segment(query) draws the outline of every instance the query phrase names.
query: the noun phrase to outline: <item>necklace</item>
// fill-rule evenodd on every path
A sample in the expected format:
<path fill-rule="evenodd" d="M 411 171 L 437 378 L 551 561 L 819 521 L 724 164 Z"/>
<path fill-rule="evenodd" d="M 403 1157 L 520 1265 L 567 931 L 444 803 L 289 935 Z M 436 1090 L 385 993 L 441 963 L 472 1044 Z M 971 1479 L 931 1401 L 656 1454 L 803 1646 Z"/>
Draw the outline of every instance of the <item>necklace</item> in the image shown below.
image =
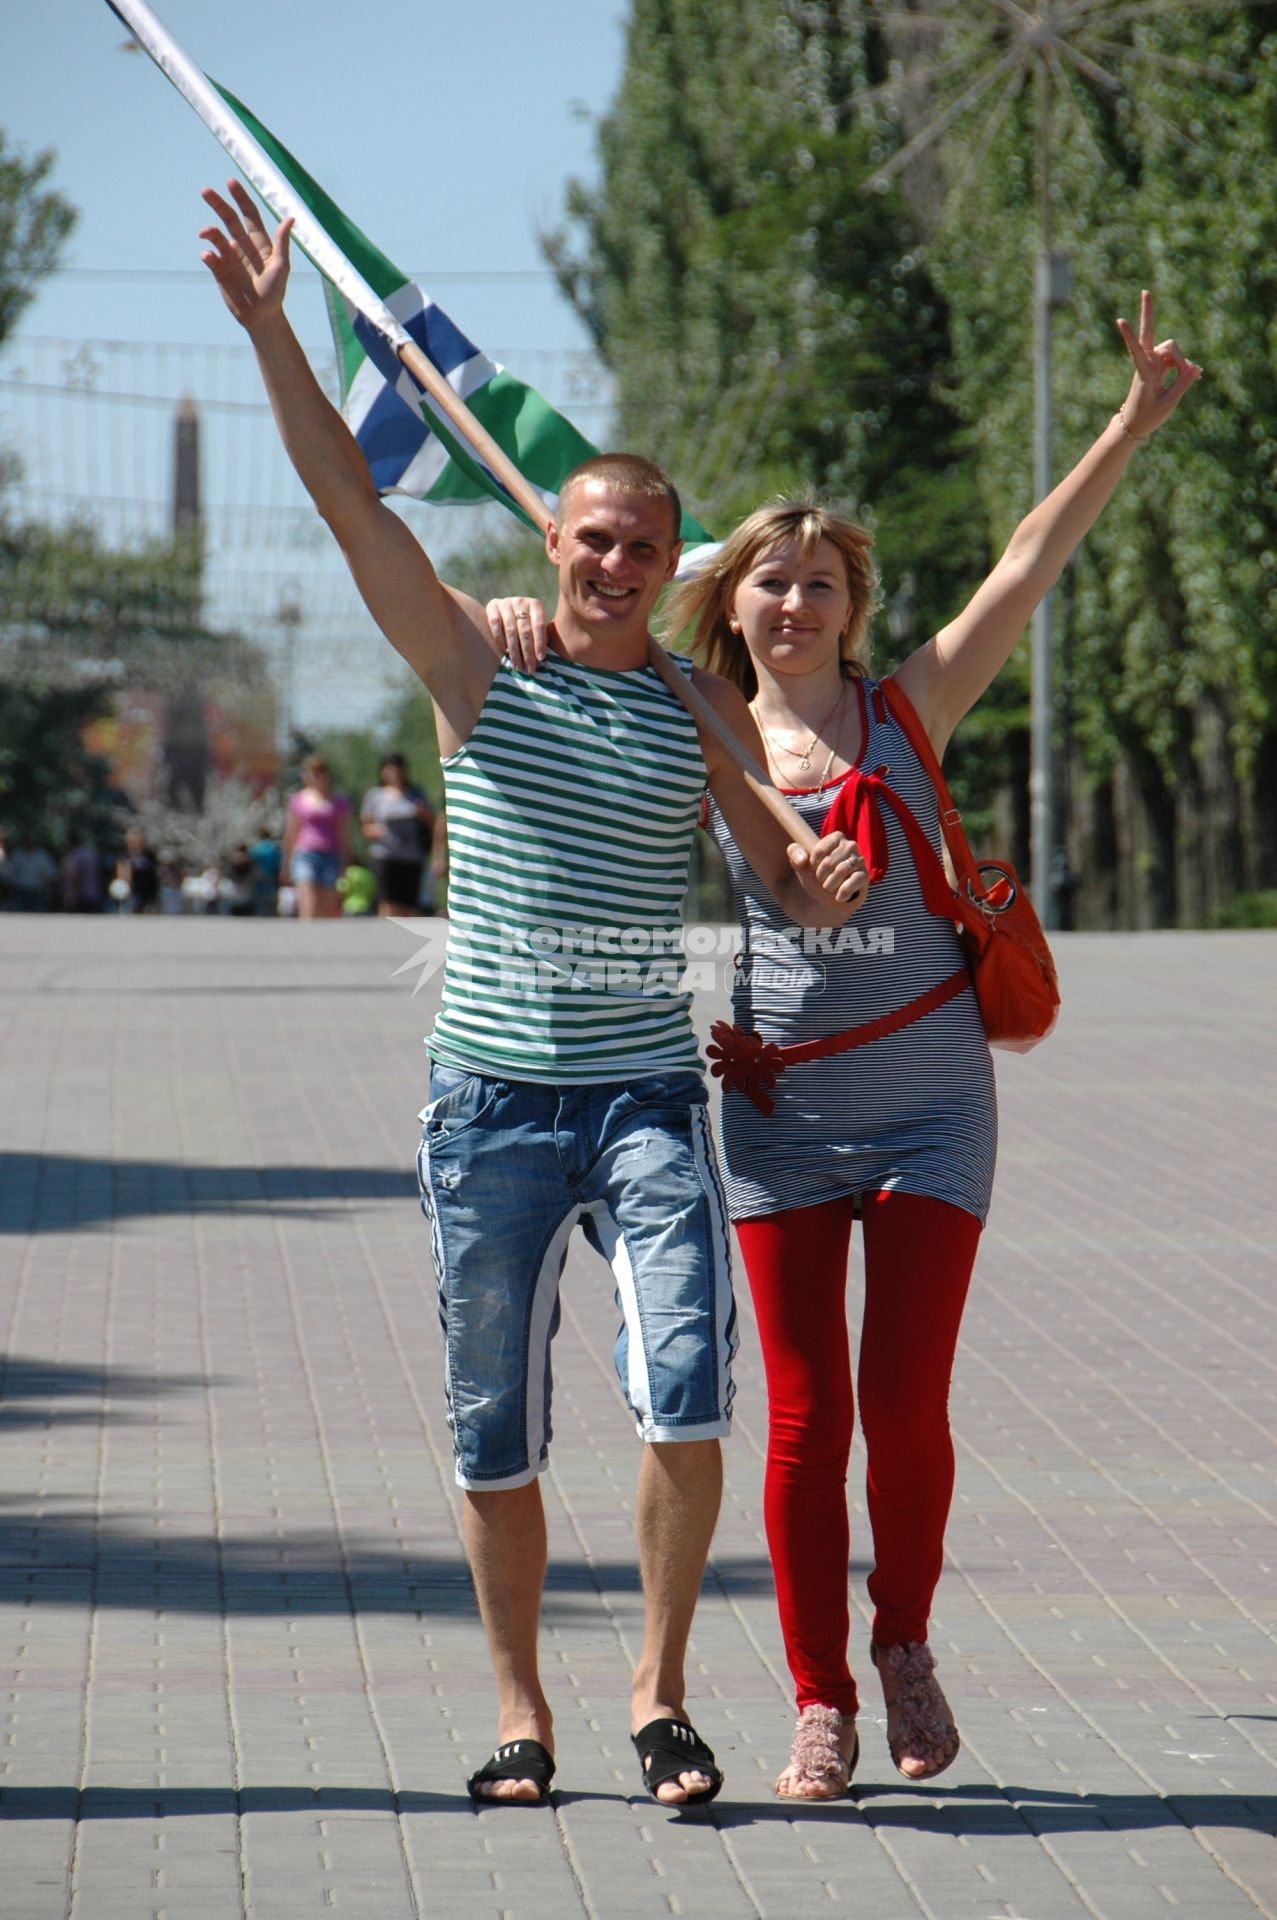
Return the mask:
<path fill-rule="evenodd" d="M 821 736 L 840 713 L 846 695 L 848 682 L 842 681 L 838 698 L 823 723 L 813 731 L 805 749 L 797 749 L 776 741 L 763 725 L 755 702 L 753 707 L 766 743 L 775 751 L 784 751 L 797 760 L 800 771 L 805 773 L 810 772 L 812 752 L 817 740 Z M 828 757 L 817 785 L 817 790 L 826 783 L 837 751 L 838 732 L 835 728 Z"/>

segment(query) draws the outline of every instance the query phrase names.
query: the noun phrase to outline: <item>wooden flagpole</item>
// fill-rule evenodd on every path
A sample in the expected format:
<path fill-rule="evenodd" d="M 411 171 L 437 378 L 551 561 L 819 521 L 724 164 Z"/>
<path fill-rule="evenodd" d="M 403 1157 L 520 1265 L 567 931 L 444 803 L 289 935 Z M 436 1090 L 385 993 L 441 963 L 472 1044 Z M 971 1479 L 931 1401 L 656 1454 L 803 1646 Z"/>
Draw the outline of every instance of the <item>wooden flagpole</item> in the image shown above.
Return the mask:
<path fill-rule="evenodd" d="M 485 462 L 537 528 L 544 531 L 551 519 L 544 501 L 415 342 L 396 344 L 398 358 L 419 385 L 427 392 L 464 441 Z M 649 641 L 649 663 L 696 721 L 724 747 L 751 789 L 797 844 L 810 854 L 819 837 L 808 827 L 729 727 L 655 639 Z"/>
<path fill-rule="evenodd" d="M 173 39 L 144 0 L 107 0 L 108 5 L 224 146 L 241 171 L 279 217 L 294 219 L 298 241 L 316 264 L 392 345 L 399 359 L 475 453 L 489 466 L 536 527 L 544 529 L 548 521 L 545 504 L 379 297 L 350 264 L 233 108 Z M 748 784 L 796 841 L 810 851 L 816 840 L 730 731 L 654 641 L 650 643 L 650 662 L 693 717 L 721 743 L 741 769 Z"/>
<path fill-rule="evenodd" d="M 242 172 L 280 218 L 294 218 L 299 244 L 389 342 L 400 360 L 478 456 L 489 466 L 537 528 L 544 529 L 549 519 L 543 501 L 376 294 L 348 262 L 327 233 L 285 181 L 274 162 L 232 108 L 172 38 L 144 0 L 107 0 L 108 5 L 224 146 Z M 699 724 L 725 747 L 749 785 L 795 840 L 810 852 L 816 840 L 731 732 L 655 642 L 650 642 L 650 663 Z"/>

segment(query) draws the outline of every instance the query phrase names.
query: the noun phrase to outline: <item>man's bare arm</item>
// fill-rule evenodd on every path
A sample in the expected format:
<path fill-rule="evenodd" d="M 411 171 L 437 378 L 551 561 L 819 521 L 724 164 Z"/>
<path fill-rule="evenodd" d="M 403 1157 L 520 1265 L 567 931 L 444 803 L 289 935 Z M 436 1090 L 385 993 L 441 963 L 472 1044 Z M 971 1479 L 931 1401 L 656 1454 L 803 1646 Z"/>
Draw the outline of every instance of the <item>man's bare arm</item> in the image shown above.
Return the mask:
<path fill-rule="evenodd" d="M 282 309 L 289 268 L 289 220 L 270 238 L 252 199 L 238 183 L 230 183 L 231 201 L 210 189 L 202 195 L 222 224 L 200 231 L 208 250 L 201 256 L 215 278 L 228 309 L 250 337 L 284 448 L 319 512 L 335 536 L 366 605 L 381 630 L 431 692 L 439 715 L 441 752 L 448 753 L 468 737 L 496 669 L 497 658 L 480 604 L 444 586 L 411 530 L 379 499 L 366 463 L 346 423 L 322 391 Z"/>

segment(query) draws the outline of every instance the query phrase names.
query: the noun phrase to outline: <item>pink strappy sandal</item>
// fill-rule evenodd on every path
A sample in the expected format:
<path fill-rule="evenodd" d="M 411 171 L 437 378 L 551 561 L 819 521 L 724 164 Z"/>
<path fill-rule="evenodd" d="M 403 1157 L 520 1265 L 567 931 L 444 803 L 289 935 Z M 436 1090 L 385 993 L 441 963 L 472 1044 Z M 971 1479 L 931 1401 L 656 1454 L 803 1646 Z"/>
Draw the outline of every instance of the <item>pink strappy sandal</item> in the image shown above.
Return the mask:
<path fill-rule="evenodd" d="M 773 1791 L 779 1799 L 811 1801 L 836 1799 L 847 1793 L 859 1756 L 859 1739 L 856 1735 L 850 1760 L 845 1757 L 840 1747 L 840 1737 L 846 1723 L 841 1712 L 823 1705 L 812 1704 L 802 1710 L 797 1721 L 788 1766 L 775 1783 Z M 815 1791 L 795 1791 L 804 1787 Z"/>
<path fill-rule="evenodd" d="M 884 1696 L 887 1708 L 889 1749 L 897 1771 L 910 1781 L 927 1781 L 944 1771 L 957 1756 L 961 1742 L 947 1701 L 936 1677 L 934 1659 L 926 1643 L 903 1643 L 883 1648 L 871 1642 L 871 1658 L 884 1681 Z M 911 1771 L 903 1763 L 910 1760 L 923 1762 L 922 1771 Z"/>

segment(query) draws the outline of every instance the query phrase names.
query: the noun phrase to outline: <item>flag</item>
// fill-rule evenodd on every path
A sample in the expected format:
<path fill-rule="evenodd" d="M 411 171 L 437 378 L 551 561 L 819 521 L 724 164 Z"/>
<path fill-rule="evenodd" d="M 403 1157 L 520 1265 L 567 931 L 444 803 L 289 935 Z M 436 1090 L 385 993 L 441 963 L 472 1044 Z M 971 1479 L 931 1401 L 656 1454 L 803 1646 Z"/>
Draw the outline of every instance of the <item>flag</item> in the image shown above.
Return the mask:
<path fill-rule="evenodd" d="M 219 86 L 218 92 L 240 117 L 289 184 L 401 326 L 418 345 L 552 510 L 562 478 L 598 450 L 532 388 L 522 383 L 477 348 L 438 305 L 370 242 L 242 102 Z M 398 358 L 384 334 L 366 318 L 348 292 L 325 276 L 324 291 L 335 345 L 343 410 L 365 456 L 379 491 L 401 493 L 436 504 L 470 504 L 495 497 L 519 513 L 502 483 L 468 447 Z"/>
<path fill-rule="evenodd" d="M 563 478 L 598 451 L 563 415 L 477 348 L 436 304 L 367 238 L 240 100 L 201 72 L 166 31 L 144 0 L 106 0 L 112 9 L 210 127 L 245 177 L 279 217 L 294 218 L 294 239 L 321 273 L 336 350 L 343 409 L 381 493 L 396 492 L 441 505 L 496 499 L 527 522 L 510 493 L 397 358 L 396 347 L 414 340 L 552 512 Z M 710 534 L 684 512 L 680 576 L 696 570 L 714 549 Z"/>

